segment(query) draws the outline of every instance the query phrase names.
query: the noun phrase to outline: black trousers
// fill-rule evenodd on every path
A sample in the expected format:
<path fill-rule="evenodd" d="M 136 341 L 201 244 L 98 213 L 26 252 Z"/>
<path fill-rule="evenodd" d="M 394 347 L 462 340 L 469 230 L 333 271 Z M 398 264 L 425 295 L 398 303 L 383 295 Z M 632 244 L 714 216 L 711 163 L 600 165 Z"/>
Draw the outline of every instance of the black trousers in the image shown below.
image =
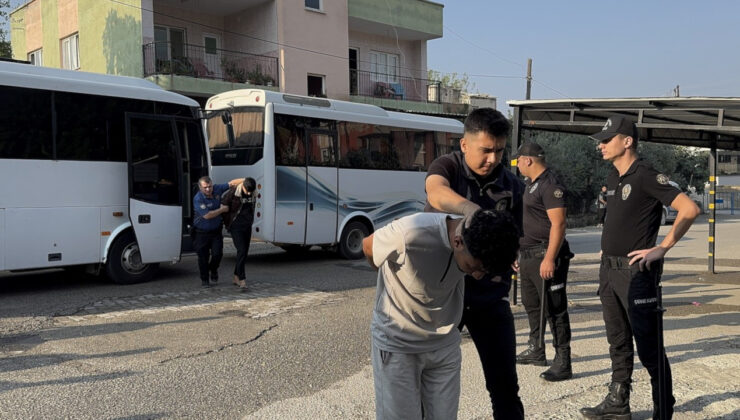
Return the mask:
<path fill-rule="evenodd" d="M 245 266 L 251 239 L 252 230 L 250 225 L 247 229 L 232 229 L 231 232 L 232 239 L 237 251 L 235 268 L 234 269 L 234 275 L 240 280 L 246 280 Z"/>
<path fill-rule="evenodd" d="M 524 419 L 524 409 L 518 393 L 519 389 L 516 365 L 514 321 L 509 302 L 502 299 L 486 304 L 466 304 L 463 313 L 461 327 L 466 326 L 476 347 L 482 365 L 487 389 L 491 398 L 494 419 L 510 420 Z M 469 279 L 466 275 L 466 281 L 478 281 Z"/>
<path fill-rule="evenodd" d="M 599 224 L 603 224 L 605 220 L 606 212 L 606 208 L 599 208 L 598 211 L 598 220 Z"/>
<path fill-rule="evenodd" d="M 567 242 L 564 243 L 556 260 L 556 269 L 553 278 L 546 282 L 546 309 L 545 314 L 553 336 L 553 347 L 558 348 L 570 348 L 571 330 L 567 308 L 568 303 L 566 289 L 568 269 L 571 256 Z M 522 250 L 520 262 L 520 274 L 522 301 L 527 314 L 530 328 L 529 343 L 535 344 L 539 341 L 540 327 L 540 306 L 542 294 L 543 281 L 540 275 L 540 266 L 546 250 L 546 244 L 529 254 L 526 248 Z"/>
<path fill-rule="evenodd" d="M 195 237 L 194 246 L 198 259 L 199 272 L 202 282 L 209 282 L 209 272 L 216 274 L 218 270 L 223 254 L 223 238 L 221 230 L 217 230 L 208 232 L 204 231 L 197 231 Z"/>
<path fill-rule="evenodd" d="M 667 418 L 671 418 L 675 401 L 672 392 L 672 378 L 670 366 L 664 347 L 658 348 L 657 286 L 662 272 L 662 262 L 653 262 L 651 270 L 639 271 L 638 264 L 628 265 L 622 262 L 627 258 L 603 256 L 600 269 L 599 295 L 601 300 L 612 367 L 612 381 L 630 385 L 634 359 L 633 336 L 640 360 L 647 370 L 651 378 L 652 394 L 654 405 L 654 418 L 658 418 L 659 397 L 658 384 L 660 361 L 664 364 L 665 395 L 663 396 L 667 409 Z M 619 258 L 620 264 L 615 263 Z"/>

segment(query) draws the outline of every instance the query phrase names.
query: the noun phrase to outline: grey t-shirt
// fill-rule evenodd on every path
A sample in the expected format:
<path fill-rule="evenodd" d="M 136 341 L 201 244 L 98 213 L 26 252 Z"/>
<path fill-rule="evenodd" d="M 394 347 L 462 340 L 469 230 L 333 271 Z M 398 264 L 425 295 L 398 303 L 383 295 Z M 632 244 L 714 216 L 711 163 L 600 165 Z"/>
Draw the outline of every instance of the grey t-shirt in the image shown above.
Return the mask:
<path fill-rule="evenodd" d="M 375 232 L 373 242 L 373 263 L 379 267 L 375 303 L 371 328 L 373 341 L 377 347 L 383 350 L 402 353 L 418 353 L 432 351 L 460 342 L 460 335 L 457 327 L 462 318 L 464 284 L 463 275 L 453 258 L 453 251 L 449 243 L 446 221 L 449 215 L 437 213 L 419 213 L 396 220 Z"/>

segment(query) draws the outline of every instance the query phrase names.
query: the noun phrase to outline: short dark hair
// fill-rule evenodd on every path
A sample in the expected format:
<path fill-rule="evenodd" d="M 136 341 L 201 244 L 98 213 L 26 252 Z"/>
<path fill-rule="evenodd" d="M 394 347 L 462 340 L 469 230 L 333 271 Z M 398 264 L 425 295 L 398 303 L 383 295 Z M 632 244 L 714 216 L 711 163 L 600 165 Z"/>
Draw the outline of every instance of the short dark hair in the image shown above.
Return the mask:
<path fill-rule="evenodd" d="M 471 133 L 484 132 L 490 136 L 497 138 L 508 138 L 511 129 L 511 125 L 508 119 L 500 112 L 492 108 L 479 108 L 470 113 L 465 120 L 464 125 L 464 129 L 465 133 Z"/>
<path fill-rule="evenodd" d="M 245 177 L 243 183 L 245 189 L 249 192 L 253 192 L 256 188 L 256 182 L 254 178 L 249 177 Z"/>
<path fill-rule="evenodd" d="M 201 183 L 209 184 L 211 184 L 213 183 L 211 178 L 208 176 L 201 176 L 203 177 L 199 178 L 198 182 L 199 186 Z"/>
<path fill-rule="evenodd" d="M 463 228 L 463 240 L 468 251 L 473 257 L 481 261 L 486 272 L 493 275 L 503 273 L 509 270 L 516 259 L 519 248 L 519 230 L 512 216 L 505 212 L 494 210 L 479 210 L 468 220 L 462 221 L 468 225 Z"/>

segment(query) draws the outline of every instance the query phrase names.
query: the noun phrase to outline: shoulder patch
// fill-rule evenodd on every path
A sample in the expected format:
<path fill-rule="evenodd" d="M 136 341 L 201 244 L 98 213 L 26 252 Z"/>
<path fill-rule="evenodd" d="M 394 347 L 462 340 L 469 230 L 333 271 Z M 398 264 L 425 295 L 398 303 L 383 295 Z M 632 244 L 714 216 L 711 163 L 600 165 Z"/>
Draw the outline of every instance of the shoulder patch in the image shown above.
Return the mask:
<path fill-rule="evenodd" d="M 206 209 L 206 205 L 205 204 L 201 204 L 200 207 L 202 209 Z"/>
<path fill-rule="evenodd" d="M 553 194 L 555 198 L 562 198 L 563 196 L 563 191 L 560 189 L 558 188 L 554 190 Z"/>
<path fill-rule="evenodd" d="M 660 184 L 664 185 L 668 183 L 669 179 L 669 178 L 667 175 L 663 174 L 658 174 L 656 178 L 657 182 Z"/>

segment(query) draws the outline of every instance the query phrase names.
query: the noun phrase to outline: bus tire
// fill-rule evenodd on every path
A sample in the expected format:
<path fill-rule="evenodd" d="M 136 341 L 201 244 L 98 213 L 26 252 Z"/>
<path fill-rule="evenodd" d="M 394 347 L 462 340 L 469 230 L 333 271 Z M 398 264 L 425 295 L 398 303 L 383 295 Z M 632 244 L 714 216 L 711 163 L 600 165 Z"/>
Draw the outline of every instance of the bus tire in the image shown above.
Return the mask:
<path fill-rule="evenodd" d="M 159 264 L 142 264 L 138 244 L 132 231 L 128 230 L 115 239 L 109 251 L 106 267 L 106 272 L 108 276 L 114 283 L 121 284 L 132 284 L 151 280 Z"/>
<path fill-rule="evenodd" d="M 366 225 L 359 221 L 352 221 L 345 226 L 341 236 L 338 251 L 341 256 L 346 259 L 359 259 L 364 256 L 362 246 L 363 239 L 368 236 L 369 231 Z"/>

